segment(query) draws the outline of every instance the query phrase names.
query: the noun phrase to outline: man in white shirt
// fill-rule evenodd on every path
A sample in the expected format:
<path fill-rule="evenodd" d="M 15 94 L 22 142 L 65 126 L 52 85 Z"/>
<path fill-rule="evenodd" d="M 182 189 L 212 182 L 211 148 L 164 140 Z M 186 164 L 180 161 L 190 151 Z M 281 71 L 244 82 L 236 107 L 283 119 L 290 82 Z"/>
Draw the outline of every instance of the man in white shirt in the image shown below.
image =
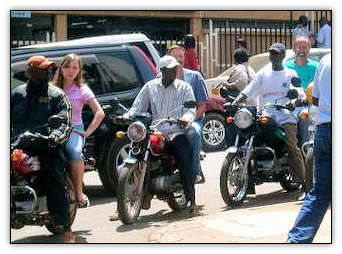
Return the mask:
<path fill-rule="evenodd" d="M 273 43 L 269 49 L 270 55 L 271 68 L 264 68 L 256 74 L 255 78 L 239 95 L 232 104 L 236 104 L 241 101 L 249 97 L 258 99 L 258 107 L 265 105 L 267 103 L 275 103 L 276 99 L 284 98 L 289 90 L 291 89 L 291 79 L 298 76 L 293 70 L 284 68 L 282 62 L 285 57 L 285 48 L 283 44 L 279 43 Z M 267 108 L 264 113 L 266 115 L 275 120 L 278 124 L 282 126 L 286 135 L 285 141 L 288 147 L 288 150 L 293 180 L 294 183 L 301 183 L 304 187 L 305 171 L 305 166 L 301 152 L 298 146 L 297 131 L 297 122 L 295 116 L 290 111 L 283 109 L 277 110 L 273 108 Z M 298 198 L 300 200 L 304 199 L 306 193 L 302 192 Z"/>
<path fill-rule="evenodd" d="M 331 28 L 329 24 L 328 25 L 328 20 L 324 17 L 322 17 L 319 22 L 320 26 L 320 29 L 317 35 L 316 40 L 320 48 L 331 48 Z"/>

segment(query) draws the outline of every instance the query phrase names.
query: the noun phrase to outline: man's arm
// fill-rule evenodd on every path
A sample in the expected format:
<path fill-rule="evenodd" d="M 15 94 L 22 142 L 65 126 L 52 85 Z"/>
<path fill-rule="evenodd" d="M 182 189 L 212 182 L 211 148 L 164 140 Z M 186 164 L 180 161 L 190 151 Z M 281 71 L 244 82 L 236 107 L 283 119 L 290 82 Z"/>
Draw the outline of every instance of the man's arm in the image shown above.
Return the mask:
<path fill-rule="evenodd" d="M 72 107 L 69 101 L 64 93 L 62 94 L 63 93 L 59 94 L 57 98 L 57 102 L 55 110 L 55 115 L 57 115 L 62 121 L 62 122 L 58 128 L 52 130 L 50 136 L 54 136 L 54 145 L 59 145 L 63 144 L 67 141 L 72 130 Z"/>
<path fill-rule="evenodd" d="M 133 104 L 128 113 L 124 114 L 128 117 L 130 117 L 134 115 L 134 114 L 147 112 L 148 111 L 150 107 L 149 92 L 149 83 L 148 83 L 146 84 L 145 84 L 138 94 Z"/>
<path fill-rule="evenodd" d="M 184 109 L 184 115 L 183 113 L 182 119 L 188 122 L 190 122 L 194 120 L 195 119 L 196 111 L 195 109 L 187 108 Z M 184 91 L 185 93 L 184 97 L 184 101 L 195 101 L 195 99 L 193 91 L 191 86 L 187 84 L 187 85 Z"/>

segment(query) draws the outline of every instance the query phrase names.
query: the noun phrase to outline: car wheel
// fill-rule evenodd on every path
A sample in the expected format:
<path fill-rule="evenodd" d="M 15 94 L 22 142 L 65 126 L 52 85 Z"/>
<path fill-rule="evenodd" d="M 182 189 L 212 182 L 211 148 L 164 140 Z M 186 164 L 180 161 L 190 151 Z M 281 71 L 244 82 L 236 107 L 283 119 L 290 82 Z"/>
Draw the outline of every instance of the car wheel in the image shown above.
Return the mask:
<path fill-rule="evenodd" d="M 223 149 L 225 146 L 225 120 L 223 116 L 217 113 L 206 113 L 206 114 L 203 121 L 203 131 L 202 138 L 203 150 L 207 152 L 215 151 Z"/>
<path fill-rule="evenodd" d="M 99 176 L 104 188 L 115 196 L 116 194 L 118 179 L 119 174 L 122 169 L 124 165 L 124 161 L 128 156 L 130 143 L 129 139 L 125 136 L 124 138 L 120 139 L 115 139 L 110 146 L 108 151 L 107 151 L 105 163 L 104 167 L 101 169 L 99 169 Z"/>

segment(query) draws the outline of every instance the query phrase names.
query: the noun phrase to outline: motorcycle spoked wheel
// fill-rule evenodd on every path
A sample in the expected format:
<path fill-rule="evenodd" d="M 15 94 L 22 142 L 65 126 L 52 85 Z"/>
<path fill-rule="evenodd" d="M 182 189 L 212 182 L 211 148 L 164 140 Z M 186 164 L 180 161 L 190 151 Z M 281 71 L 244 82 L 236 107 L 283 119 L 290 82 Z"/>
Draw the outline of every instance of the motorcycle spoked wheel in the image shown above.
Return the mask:
<path fill-rule="evenodd" d="M 124 224 L 131 224 L 136 222 L 140 214 L 141 208 L 141 199 L 142 201 L 141 195 L 137 195 L 138 183 L 138 178 L 135 173 L 133 167 L 124 167 L 119 176 L 118 186 L 117 191 L 117 204 L 118 208 L 119 216 L 121 220 Z"/>
<path fill-rule="evenodd" d="M 244 176 L 242 174 L 244 161 L 239 154 L 233 154 L 226 157 L 224 161 L 221 169 L 220 180 L 220 187 L 221 195 L 224 201 L 228 206 L 233 207 L 240 205 L 245 199 L 247 194 L 248 184 L 249 177 L 248 174 Z"/>
<path fill-rule="evenodd" d="M 187 204 L 186 197 L 185 199 L 185 194 L 183 190 L 180 190 L 182 191 L 172 193 L 167 200 L 167 202 L 170 208 L 174 211 L 178 211 L 183 210 L 186 208 Z"/>
<path fill-rule="evenodd" d="M 71 226 L 72 225 L 74 221 L 76 216 L 77 210 L 76 194 L 75 191 L 74 186 L 69 176 L 66 176 L 65 183 L 65 185 L 67 189 L 69 200 L 69 213 L 71 222 Z M 63 227 L 52 222 L 45 224 L 45 226 L 49 232 L 53 233 L 54 234 L 59 234 L 63 233 L 64 229 Z"/>

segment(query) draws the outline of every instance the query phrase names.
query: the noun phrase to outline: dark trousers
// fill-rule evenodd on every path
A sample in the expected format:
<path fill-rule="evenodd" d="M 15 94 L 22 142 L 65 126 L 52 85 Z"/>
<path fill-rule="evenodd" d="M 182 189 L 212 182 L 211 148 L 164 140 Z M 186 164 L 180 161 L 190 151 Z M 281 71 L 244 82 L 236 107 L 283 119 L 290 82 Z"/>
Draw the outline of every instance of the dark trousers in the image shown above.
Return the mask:
<path fill-rule="evenodd" d="M 175 158 L 180 174 L 185 193 L 186 200 L 189 201 L 195 196 L 194 179 L 195 173 L 193 167 L 193 163 L 192 150 L 188 141 L 185 135 L 179 135 L 172 140 L 171 145 L 171 152 Z"/>
<path fill-rule="evenodd" d="M 331 124 L 323 124 L 317 126 L 314 144 L 315 164 L 315 176 L 314 187 L 307 195 L 296 219 L 294 227 L 289 231 L 288 237 L 290 242 L 299 243 L 311 243 L 313 240 L 317 232 L 327 210 L 331 202 L 332 192 L 331 194 L 332 166 L 332 152 L 331 147 L 332 143 L 331 128 Z"/>
<path fill-rule="evenodd" d="M 71 226 L 71 221 L 69 211 L 69 200 L 66 188 L 65 187 L 64 166 L 64 162 L 60 156 L 55 151 L 48 154 L 43 154 L 39 155 L 41 167 L 42 186 L 46 194 L 48 210 L 56 224 L 64 226 L 64 228 L 69 229 Z"/>

